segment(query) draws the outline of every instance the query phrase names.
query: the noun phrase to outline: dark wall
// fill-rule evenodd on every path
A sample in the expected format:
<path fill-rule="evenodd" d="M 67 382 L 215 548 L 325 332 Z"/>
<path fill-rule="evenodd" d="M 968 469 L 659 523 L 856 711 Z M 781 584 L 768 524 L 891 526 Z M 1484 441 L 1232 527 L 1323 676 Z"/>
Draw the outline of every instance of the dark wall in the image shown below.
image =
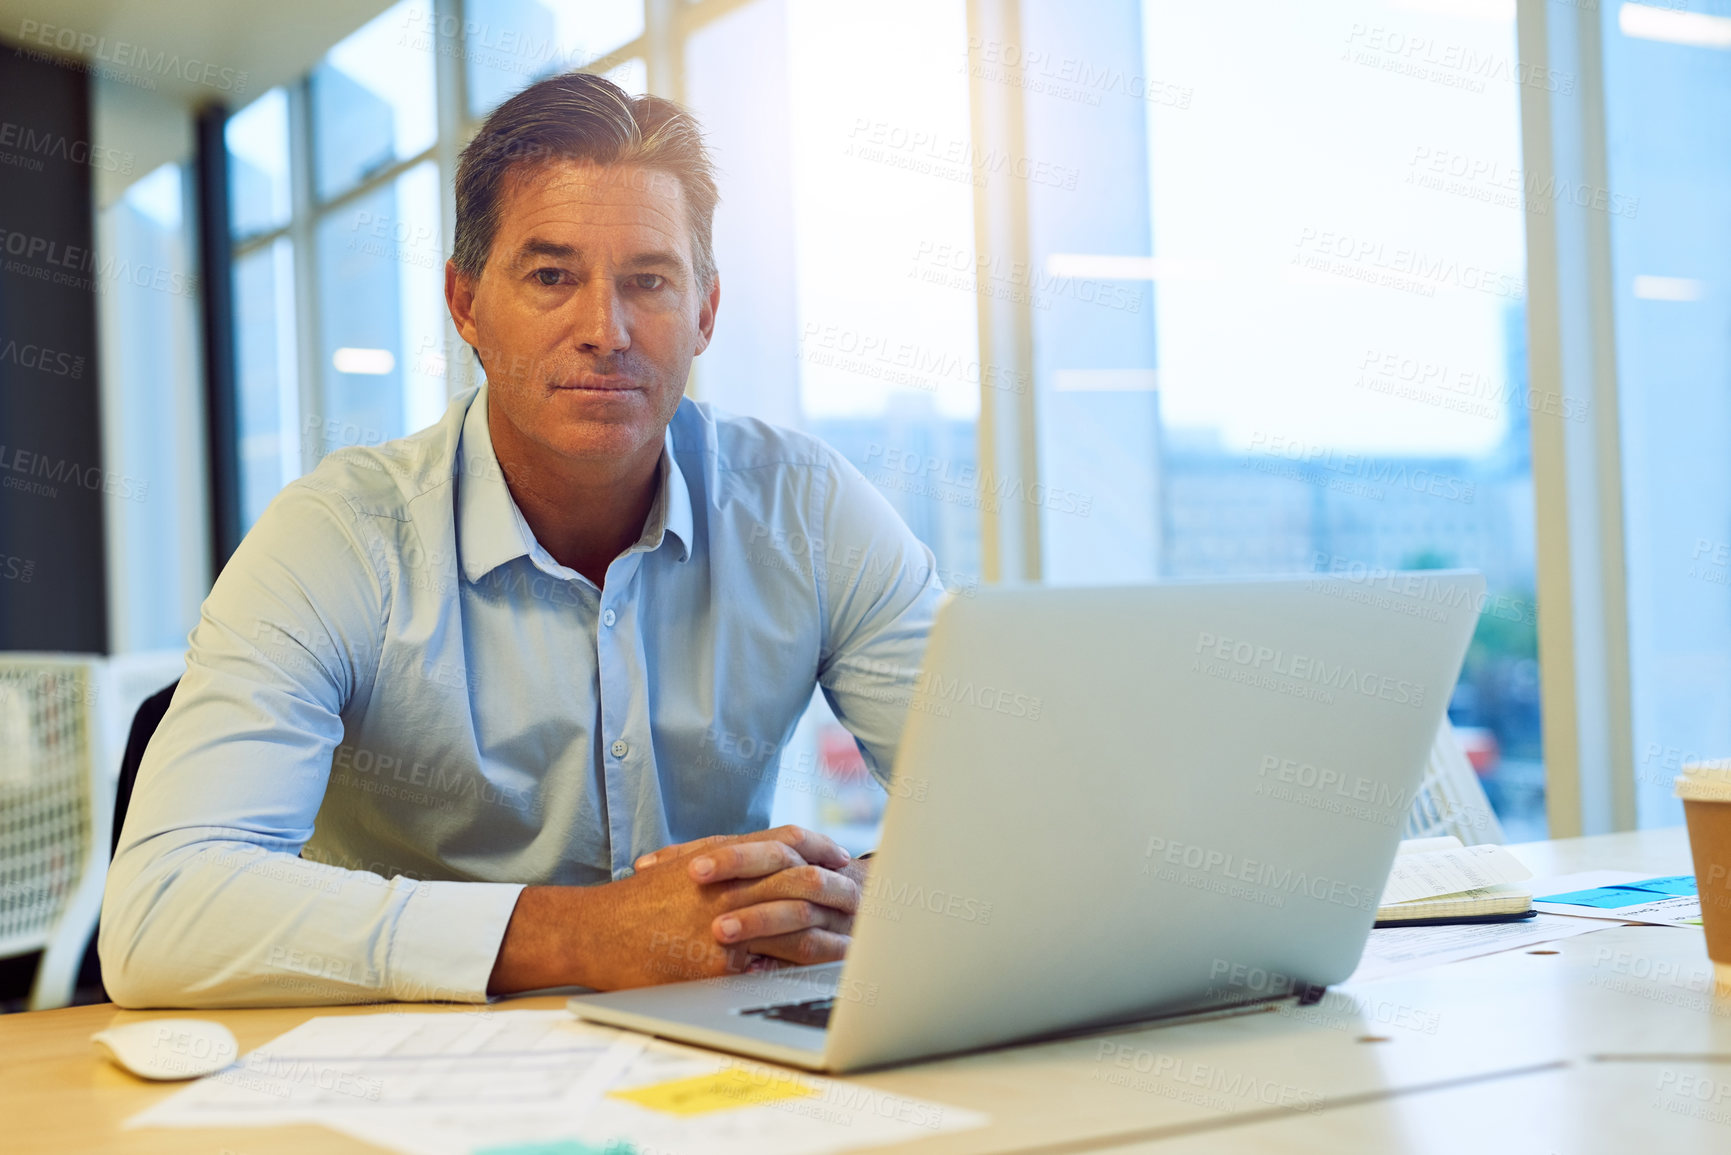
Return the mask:
<path fill-rule="evenodd" d="M 0 650 L 106 651 L 107 643 L 103 521 L 103 488 L 125 484 L 103 468 L 98 397 L 96 297 L 104 274 L 93 252 L 92 156 L 89 86 L 86 73 L 0 47 Z"/>

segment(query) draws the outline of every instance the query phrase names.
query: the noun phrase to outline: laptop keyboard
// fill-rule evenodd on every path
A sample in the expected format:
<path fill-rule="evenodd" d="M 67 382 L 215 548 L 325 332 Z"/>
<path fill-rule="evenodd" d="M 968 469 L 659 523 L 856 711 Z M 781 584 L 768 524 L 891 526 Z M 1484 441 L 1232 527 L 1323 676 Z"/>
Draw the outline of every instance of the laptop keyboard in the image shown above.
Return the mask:
<path fill-rule="evenodd" d="M 793 1003 L 780 1004 L 741 1010 L 739 1014 L 759 1016 L 767 1020 L 787 1022 L 822 1029 L 827 1029 L 835 1000 L 834 996 Z"/>

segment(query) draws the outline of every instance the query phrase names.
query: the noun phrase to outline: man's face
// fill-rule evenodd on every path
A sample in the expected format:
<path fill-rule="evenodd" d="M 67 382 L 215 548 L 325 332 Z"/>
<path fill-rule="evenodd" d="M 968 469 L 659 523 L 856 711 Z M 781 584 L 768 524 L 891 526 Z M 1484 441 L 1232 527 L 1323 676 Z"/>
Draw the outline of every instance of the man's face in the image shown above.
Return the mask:
<path fill-rule="evenodd" d="M 696 284 L 684 191 L 673 175 L 640 167 L 557 160 L 512 175 L 505 181 L 498 225 L 487 263 L 477 280 L 447 268 L 446 294 L 459 332 L 478 351 L 487 375 L 493 420 L 510 424 L 510 434 L 574 462 L 630 462 L 658 451 L 663 433 L 682 396 L 691 360 L 708 345 L 720 288 Z"/>

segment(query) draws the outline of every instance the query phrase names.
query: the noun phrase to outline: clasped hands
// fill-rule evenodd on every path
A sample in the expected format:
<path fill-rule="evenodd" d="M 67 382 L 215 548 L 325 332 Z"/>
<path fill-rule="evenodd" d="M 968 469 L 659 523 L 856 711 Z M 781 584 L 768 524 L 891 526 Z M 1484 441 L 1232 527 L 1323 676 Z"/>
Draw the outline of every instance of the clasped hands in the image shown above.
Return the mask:
<path fill-rule="evenodd" d="M 654 964 L 669 979 L 837 961 L 846 956 L 868 866 L 826 836 L 793 824 L 747 835 L 713 836 L 673 845 L 639 857 L 632 866 L 647 889 L 695 890 L 699 907 L 712 909 L 704 935 L 693 935 L 683 944 L 651 934 L 651 953 L 670 956 Z"/>
<path fill-rule="evenodd" d="M 519 895 L 492 970 L 487 991 L 495 995 L 571 984 L 609 990 L 741 973 L 750 970 L 838 961 L 846 955 L 866 876 L 867 865 L 825 836 L 796 825 L 746 835 L 714 836 L 666 847 L 636 859 L 633 875 L 599 886 L 528 886 Z"/>

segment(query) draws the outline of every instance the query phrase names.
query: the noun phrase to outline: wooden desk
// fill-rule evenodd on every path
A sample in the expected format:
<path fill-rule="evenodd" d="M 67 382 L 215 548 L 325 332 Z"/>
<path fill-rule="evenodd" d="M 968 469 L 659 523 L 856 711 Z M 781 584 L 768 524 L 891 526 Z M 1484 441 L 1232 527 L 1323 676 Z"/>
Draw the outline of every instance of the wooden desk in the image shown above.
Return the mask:
<path fill-rule="evenodd" d="M 1124 1150 L 1217 1151 L 1259 1149 L 1306 1151 L 1439 1149 L 1506 1149 L 1486 1122 L 1525 1107 L 1521 1151 L 1690 1150 L 1702 1135 L 1731 1148 L 1731 1129 L 1694 1110 L 1679 1089 L 1718 1060 L 1721 1083 L 1731 1087 L 1731 1011 L 1687 983 L 1707 966 L 1701 933 L 1695 929 L 1619 927 L 1561 941 L 1542 954 L 1514 951 L 1335 992 L 1321 1010 L 1302 1011 L 1287 1004 L 1240 1014 L 979 1054 L 859 1076 L 861 1084 L 990 1114 L 989 1127 L 933 1137 L 901 1148 L 916 1153 Z M 0 1111 L 9 1152 L 123 1151 L 263 1155 L 270 1152 L 370 1150 L 362 1143 L 315 1128 L 121 1131 L 123 1120 L 174 1090 L 138 1081 L 99 1058 L 87 1036 L 107 1025 L 186 1012 L 128 1012 L 104 1005 L 0 1017 Z M 1687 842 L 1678 828 L 1520 846 L 1515 851 L 1540 874 L 1600 867 L 1687 874 Z M 317 1014 L 373 1014 L 382 1007 L 267 1009 L 213 1012 L 248 1050 Z M 1656 1080 L 1669 1071 L 1678 1108 L 1654 1107 Z M 560 998 L 512 999 L 498 1007 L 558 1007 Z M 1563 1109 L 1576 1095 L 1591 1095 L 1593 1115 Z M 1650 1134 L 1666 1140 L 1618 1147 L 1612 1137 Z M 473 1008 L 427 1005 L 416 1010 L 474 1014 Z M 1593 1121 L 1614 1117 L 1629 1121 L 1622 1131 Z M 1691 1056 L 1655 1062 L 1652 1055 Z"/>
<path fill-rule="evenodd" d="M 1099 1149 L 1103 1155 L 1333 1155 L 1344 1152 L 1398 1153 L 1402 1155 L 1501 1155 L 1505 1153 L 1576 1155 L 1625 1155 L 1648 1152 L 1666 1155 L 1720 1155 L 1731 1147 L 1731 1101 L 1703 1102 L 1695 1094 L 1701 1088 L 1712 1096 L 1731 1084 L 1731 1070 L 1721 1063 L 1651 1063 L 1639 1068 L 1597 1064 L 1572 1066 L 1347 1106 L 1298 1118 L 1262 1120 L 1225 1130 Z"/>

